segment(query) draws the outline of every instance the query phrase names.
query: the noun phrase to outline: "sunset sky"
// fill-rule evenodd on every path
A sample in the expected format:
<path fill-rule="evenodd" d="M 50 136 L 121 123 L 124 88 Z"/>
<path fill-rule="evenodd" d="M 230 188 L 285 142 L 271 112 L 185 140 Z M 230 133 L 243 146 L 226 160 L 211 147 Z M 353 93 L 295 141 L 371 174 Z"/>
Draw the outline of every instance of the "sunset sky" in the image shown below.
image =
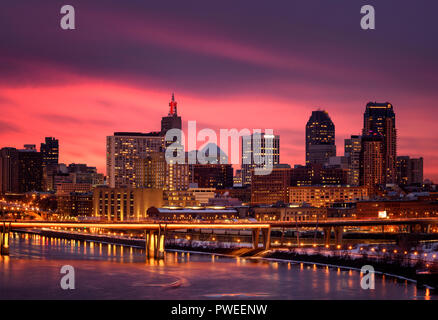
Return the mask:
<path fill-rule="evenodd" d="M 429 0 L 405 1 L 300 0 L 270 1 L 247 0 L 231 1 L 180 0 L 80 1 L 21 1 L 2 2 L 0 17 L 0 147 L 11 146 L 21 148 L 24 143 L 40 144 L 46 135 L 60 139 L 60 162 L 87 163 L 105 173 L 105 137 L 116 131 L 133 131 L 146 132 L 159 130 L 161 117 L 167 114 L 170 95 L 174 92 L 184 124 L 189 120 L 197 120 L 198 128 L 250 128 L 273 128 L 281 137 L 281 163 L 303 164 L 305 155 L 305 125 L 312 111 L 318 108 L 326 109 L 335 124 L 338 155 L 343 155 L 344 138 L 362 132 L 364 107 L 368 101 L 391 102 L 394 106 L 398 136 L 398 155 L 424 156 L 425 177 L 438 181 L 438 126 L 437 119 L 438 83 L 438 28 L 436 22 L 438 3 Z M 365 31 L 360 28 L 360 7 L 365 4 L 375 5 L 376 14 L 376 31 Z M 60 28 L 60 7 L 69 3 L 76 8 L 76 30 L 65 31 Z"/>

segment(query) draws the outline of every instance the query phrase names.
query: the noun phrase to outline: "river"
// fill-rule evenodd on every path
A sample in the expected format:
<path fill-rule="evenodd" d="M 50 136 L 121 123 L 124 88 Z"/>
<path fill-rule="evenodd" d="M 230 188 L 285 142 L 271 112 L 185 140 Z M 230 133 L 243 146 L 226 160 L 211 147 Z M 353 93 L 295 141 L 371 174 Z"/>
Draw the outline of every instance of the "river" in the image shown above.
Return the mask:
<path fill-rule="evenodd" d="M 75 241 L 23 234 L 13 234 L 10 240 L 10 255 L 0 257 L 0 299 L 430 299 L 437 297 L 430 296 L 428 290 L 417 289 L 415 283 L 386 276 L 376 275 L 375 290 L 365 290 L 360 287 L 360 272 L 334 267 L 321 267 L 299 263 L 277 262 L 181 252 L 166 252 L 164 260 L 146 259 L 142 248 L 137 248 L 93 242 Z M 61 290 L 60 282 L 63 275 L 59 271 L 63 265 L 72 265 L 75 271 L 75 290 Z"/>

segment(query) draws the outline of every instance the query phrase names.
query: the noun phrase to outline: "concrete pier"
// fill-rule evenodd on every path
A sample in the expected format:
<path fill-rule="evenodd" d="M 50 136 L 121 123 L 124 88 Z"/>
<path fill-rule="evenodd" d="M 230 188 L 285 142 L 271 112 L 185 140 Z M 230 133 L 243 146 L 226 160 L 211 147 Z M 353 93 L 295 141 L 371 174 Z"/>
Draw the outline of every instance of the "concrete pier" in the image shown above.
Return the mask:
<path fill-rule="evenodd" d="M 3 223 L 2 227 L 1 225 L 0 236 L 0 255 L 9 255 L 9 244 L 10 230 L 11 232 L 10 222 L 9 224 Z"/>

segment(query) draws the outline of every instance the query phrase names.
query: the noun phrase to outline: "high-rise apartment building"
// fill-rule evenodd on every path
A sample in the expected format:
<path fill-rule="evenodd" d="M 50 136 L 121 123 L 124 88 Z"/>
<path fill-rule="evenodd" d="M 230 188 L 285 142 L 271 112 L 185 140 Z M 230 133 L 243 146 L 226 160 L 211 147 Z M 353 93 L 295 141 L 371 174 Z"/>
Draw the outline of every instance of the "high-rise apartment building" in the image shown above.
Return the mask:
<path fill-rule="evenodd" d="M 411 158 L 408 156 L 397 156 L 397 181 L 400 185 L 421 184 L 423 183 L 423 157 L 417 158 Z"/>
<path fill-rule="evenodd" d="M 18 150 L 15 148 L 6 147 L 1 149 L 0 150 L 0 194 L 9 193 L 14 193 L 19 192 L 18 167 Z"/>
<path fill-rule="evenodd" d="M 135 175 L 136 187 L 145 188 L 154 188 L 169 191 L 174 191 L 187 190 L 189 186 L 189 168 L 187 163 L 176 163 L 170 159 L 166 162 L 165 152 L 151 152 L 148 156 L 136 160 L 135 165 Z"/>
<path fill-rule="evenodd" d="M 254 133 L 249 136 L 243 136 L 241 140 L 242 142 L 242 161 L 241 165 L 242 175 L 242 185 L 250 185 L 251 183 L 252 170 L 268 166 L 272 168 L 275 165 L 280 163 L 280 139 L 279 135 L 271 135 L 263 133 Z"/>
<path fill-rule="evenodd" d="M 378 134 L 362 136 L 360 163 L 360 185 L 366 186 L 372 188 L 378 185 L 385 183 L 384 169 L 385 171 L 384 141 L 384 137 Z"/>
<path fill-rule="evenodd" d="M 107 136 L 107 169 L 108 185 L 113 188 L 116 187 L 135 187 L 136 185 L 135 162 L 139 159 L 145 158 L 152 152 L 160 152 L 164 150 L 164 137 L 158 132 L 145 133 L 125 132 L 117 132 L 112 136 Z"/>
<path fill-rule="evenodd" d="M 397 144 L 397 136 L 395 120 L 395 115 L 392 104 L 387 102 L 384 103 L 370 102 L 366 105 L 364 116 L 363 136 L 378 135 L 382 137 L 383 167 L 383 179 L 378 179 L 379 181 L 383 180 L 383 183 L 395 183 L 397 179 L 396 166 Z"/>
<path fill-rule="evenodd" d="M 335 127 L 327 112 L 322 110 L 313 111 L 306 125 L 306 164 L 325 164 L 330 157 L 336 156 L 335 135 Z"/>
<path fill-rule="evenodd" d="M 344 154 L 348 159 L 348 185 L 358 186 L 360 183 L 360 161 L 361 145 L 362 147 L 361 140 L 361 136 L 357 135 L 352 135 L 349 139 L 345 139 L 344 150 Z"/>

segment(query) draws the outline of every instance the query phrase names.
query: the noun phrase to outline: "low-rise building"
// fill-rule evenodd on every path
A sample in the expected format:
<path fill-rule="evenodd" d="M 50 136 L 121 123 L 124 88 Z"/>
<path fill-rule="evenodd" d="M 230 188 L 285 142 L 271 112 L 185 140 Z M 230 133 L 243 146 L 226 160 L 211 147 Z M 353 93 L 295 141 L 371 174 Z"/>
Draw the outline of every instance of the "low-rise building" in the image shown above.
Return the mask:
<path fill-rule="evenodd" d="M 239 219 L 239 213 L 236 209 L 228 208 L 208 208 L 210 207 L 204 208 L 201 207 L 197 208 L 170 208 L 166 207 L 160 208 L 153 207 L 147 210 L 148 219 L 149 218 L 160 220 L 170 220 L 174 221 L 183 220 L 210 220 L 208 221 L 231 219 Z"/>
<path fill-rule="evenodd" d="M 98 187 L 93 190 L 93 216 L 112 221 L 119 221 L 140 220 L 146 218 L 147 214 L 147 210 L 151 207 L 160 207 L 164 205 L 163 196 L 163 191 L 159 189 L 135 188 L 120 188 Z"/>
<path fill-rule="evenodd" d="M 315 207 L 326 207 L 336 202 L 354 202 L 368 199 L 368 188 L 361 186 L 327 186 L 311 186 L 289 187 L 289 203 L 307 203 Z"/>

